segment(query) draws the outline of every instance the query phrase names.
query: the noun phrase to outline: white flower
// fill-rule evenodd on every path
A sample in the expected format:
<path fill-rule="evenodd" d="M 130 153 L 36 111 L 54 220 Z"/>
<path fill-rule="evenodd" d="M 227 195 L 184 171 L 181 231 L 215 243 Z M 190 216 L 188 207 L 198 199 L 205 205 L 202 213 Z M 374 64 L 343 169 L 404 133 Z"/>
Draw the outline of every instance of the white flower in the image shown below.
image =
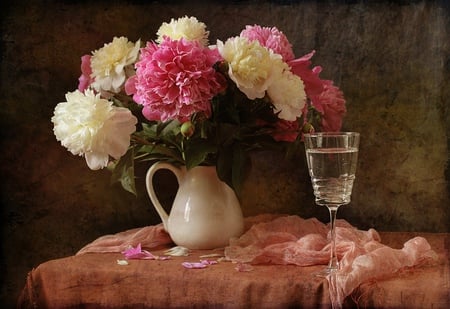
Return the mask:
<path fill-rule="evenodd" d="M 92 87 L 98 91 L 111 91 L 115 93 L 119 93 L 125 81 L 130 75 L 134 74 L 133 65 L 138 57 L 140 45 L 140 39 L 135 43 L 129 42 L 127 38 L 123 37 L 117 38 L 115 36 L 112 42 L 104 45 L 105 46 L 93 52 L 91 59 L 91 66 L 92 72 L 91 76 L 94 80 Z"/>
<path fill-rule="evenodd" d="M 206 26 L 204 23 L 200 22 L 194 17 L 188 17 L 186 16 L 175 20 L 172 18 L 170 23 L 163 23 L 157 32 L 158 37 L 156 41 L 157 43 L 161 43 L 163 41 L 163 37 L 166 36 L 174 40 L 178 40 L 182 38 L 191 41 L 198 41 L 204 46 L 208 46 L 208 41 L 209 31 L 206 30 Z"/>
<path fill-rule="evenodd" d="M 274 112 L 279 112 L 278 117 L 288 121 L 294 121 L 302 115 L 302 110 L 306 103 L 306 95 L 303 82 L 299 77 L 288 70 L 284 70 L 280 78 L 276 79 L 268 88 L 267 93 L 271 100 L 275 108 Z"/>
<path fill-rule="evenodd" d="M 108 163 L 109 156 L 118 159 L 125 154 L 130 144 L 130 136 L 136 129 L 137 120 L 128 109 L 114 106 L 112 102 L 101 98 L 99 94 L 96 95 L 92 90 L 86 90 L 84 94 L 78 90 L 66 93 L 66 98 L 67 102 L 61 102 L 55 107 L 54 114 L 51 120 L 54 125 L 54 132 L 56 139 L 74 155 L 84 155 L 89 168 L 96 170 L 105 167 Z"/>
<path fill-rule="evenodd" d="M 266 91 L 276 77 L 280 75 L 284 69 L 288 67 L 282 60 L 281 56 L 262 46 L 256 41 L 251 42 L 247 39 L 242 37 L 235 37 L 229 39 L 224 43 L 219 40 L 217 42 L 217 47 L 219 52 L 228 64 L 228 73 L 230 78 L 235 82 L 237 86 L 248 98 L 252 100 L 256 98 L 263 98 Z"/>

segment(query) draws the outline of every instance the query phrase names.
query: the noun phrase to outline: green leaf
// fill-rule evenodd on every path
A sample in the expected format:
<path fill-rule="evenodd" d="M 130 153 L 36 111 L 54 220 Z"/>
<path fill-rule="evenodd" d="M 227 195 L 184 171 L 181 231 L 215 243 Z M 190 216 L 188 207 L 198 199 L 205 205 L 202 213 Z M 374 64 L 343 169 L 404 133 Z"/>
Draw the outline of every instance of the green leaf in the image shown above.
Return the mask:
<path fill-rule="evenodd" d="M 238 145 L 237 144 L 234 148 L 233 152 L 232 173 L 232 184 L 235 191 L 238 196 L 240 196 L 242 189 L 242 185 L 245 177 L 247 160 L 246 152 Z"/>
<path fill-rule="evenodd" d="M 218 144 L 226 147 L 231 145 L 236 139 L 240 139 L 240 131 L 241 127 L 237 125 L 225 123 L 218 126 L 217 127 L 217 135 L 216 139 Z"/>
<path fill-rule="evenodd" d="M 124 189 L 129 192 L 137 196 L 137 192 L 135 184 L 134 171 L 134 167 L 132 166 L 128 167 L 130 168 L 125 169 L 122 177 L 120 181 L 121 184 Z"/>
<path fill-rule="evenodd" d="M 163 124 L 163 126 L 159 129 L 161 129 L 159 135 L 163 137 L 164 136 L 175 136 L 180 133 L 180 127 L 181 125 L 179 121 L 175 120 L 168 122 Z"/>
<path fill-rule="evenodd" d="M 112 173 L 111 180 L 112 183 L 120 182 L 120 183 L 125 190 L 137 196 L 136 186 L 135 185 L 134 162 L 134 148 L 130 148 L 125 155 L 118 160 L 116 165 Z"/>
<path fill-rule="evenodd" d="M 208 155 L 215 152 L 216 148 L 214 144 L 212 144 L 206 140 L 189 140 L 185 142 L 185 160 L 186 168 L 189 169 L 199 165 L 205 161 Z"/>
<path fill-rule="evenodd" d="M 220 152 L 217 157 L 217 173 L 220 179 L 229 185 L 235 192 L 238 197 L 240 197 L 242 189 L 243 183 L 245 179 L 250 168 L 250 160 L 248 154 L 245 150 L 240 144 L 236 143 L 231 147 L 222 148 Z"/>
<path fill-rule="evenodd" d="M 148 158 L 156 158 L 165 157 L 172 160 L 176 161 L 183 162 L 183 160 L 179 151 L 173 148 L 163 144 L 156 144 L 152 145 L 145 145 L 141 146 L 137 152 L 139 154 L 143 154 Z"/>
<path fill-rule="evenodd" d="M 232 151 L 231 147 L 220 148 L 217 154 L 217 163 L 216 168 L 219 179 L 226 183 L 232 188 L 234 189 L 232 181 L 232 161 L 233 163 Z"/>

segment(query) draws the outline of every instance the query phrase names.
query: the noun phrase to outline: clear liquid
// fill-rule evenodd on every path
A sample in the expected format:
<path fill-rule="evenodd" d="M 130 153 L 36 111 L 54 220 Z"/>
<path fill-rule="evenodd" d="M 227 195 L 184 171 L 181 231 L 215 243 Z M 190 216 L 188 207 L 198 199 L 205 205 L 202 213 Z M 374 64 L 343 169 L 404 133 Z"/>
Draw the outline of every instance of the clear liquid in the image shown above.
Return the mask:
<path fill-rule="evenodd" d="M 358 148 L 319 148 L 317 149 L 309 149 L 306 151 L 309 170 L 314 191 L 316 204 L 321 205 L 325 205 L 336 208 L 344 204 L 348 204 L 351 199 L 351 195 L 355 176 L 358 153 Z"/>

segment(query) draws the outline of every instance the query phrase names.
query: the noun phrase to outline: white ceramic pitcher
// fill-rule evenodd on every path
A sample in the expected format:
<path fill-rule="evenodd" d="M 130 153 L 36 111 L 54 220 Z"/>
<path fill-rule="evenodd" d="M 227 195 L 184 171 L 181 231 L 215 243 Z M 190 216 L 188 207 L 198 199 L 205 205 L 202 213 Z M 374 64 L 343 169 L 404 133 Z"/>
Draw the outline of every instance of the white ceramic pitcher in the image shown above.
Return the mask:
<path fill-rule="evenodd" d="M 243 233 L 244 223 L 241 207 L 234 191 L 225 183 L 218 179 L 215 166 L 199 166 L 188 170 L 184 167 L 179 167 L 163 162 L 158 162 L 150 167 L 146 176 L 146 184 L 148 193 L 153 204 L 162 220 L 165 229 L 171 237 L 175 244 L 191 249 L 212 249 L 227 246 L 231 237 L 238 237 Z M 161 169 L 167 169 L 174 173 L 177 179 L 179 187 L 169 215 L 161 205 L 154 191 L 153 180 L 154 174 Z"/>

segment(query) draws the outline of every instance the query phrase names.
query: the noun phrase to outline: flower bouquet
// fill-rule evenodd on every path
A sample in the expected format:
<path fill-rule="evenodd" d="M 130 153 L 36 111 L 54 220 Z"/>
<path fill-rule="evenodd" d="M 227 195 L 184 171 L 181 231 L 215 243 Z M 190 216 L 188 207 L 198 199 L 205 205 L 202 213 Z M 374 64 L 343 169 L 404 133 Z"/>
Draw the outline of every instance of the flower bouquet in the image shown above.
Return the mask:
<path fill-rule="evenodd" d="M 287 37 L 275 27 L 248 26 L 238 35 L 210 46 L 205 24 L 192 17 L 184 17 L 162 24 L 157 32 L 157 39 L 142 46 L 140 40 L 134 43 L 123 37 L 116 37 L 110 43 L 82 58 L 78 90 L 66 93 L 66 101 L 57 104 L 52 119 L 56 139 L 73 154 L 84 156 L 90 169 L 112 168 L 113 179 L 120 182 L 126 190 L 136 194 L 134 170 L 137 162 L 164 161 L 185 166 L 189 169 L 199 165 L 215 166 L 220 179 L 239 193 L 248 165 L 251 151 L 274 149 L 285 151 L 302 140 L 302 132 L 339 130 L 346 110 L 342 92 L 331 81 L 320 79 L 321 66 L 310 67 L 314 51 L 296 59 Z"/>

